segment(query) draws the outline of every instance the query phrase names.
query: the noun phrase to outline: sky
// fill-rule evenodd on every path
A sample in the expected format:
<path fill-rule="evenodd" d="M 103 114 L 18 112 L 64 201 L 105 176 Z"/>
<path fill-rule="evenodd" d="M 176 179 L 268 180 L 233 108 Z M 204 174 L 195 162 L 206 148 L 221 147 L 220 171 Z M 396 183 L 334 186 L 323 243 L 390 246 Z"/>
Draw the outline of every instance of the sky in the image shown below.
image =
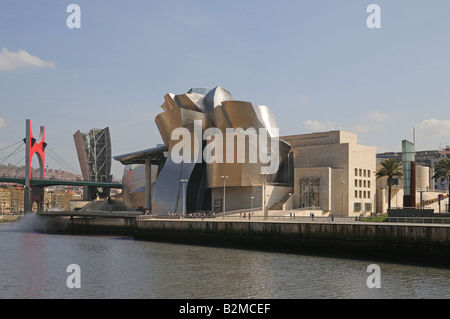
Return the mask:
<path fill-rule="evenodd" d="M 268 106 L 275 116 L 281 136 L 335 130 L 343 130 L 357 134 L 359 144 L 375 147 L 377 152 L 400 151 L 403 139 L 413 141 L 415 131 L 416 150 L 435 150 L 450 144 L 450 0 L 370 0 L 281 0 L 277 1 L 231 0 L 222 1 L 184 0 L 149 1 L 79 0 L 1 0 L 0 5 L 0 162 L 15 164 L 25 155 L 17 154 L 5 159 L 16 147 L 1 150 L 25 138 L 25 120 L 31 120 L 34 135 L 38 135 L 40 126 L 45 126 L 47 146 L 78 172 L 81 172 L 72 135 L 77 131 L 88 132 L 91 128 L 110 128 L 113 156 L 150 148 L 163 143 L 155 123 L 166 93 L 183 94 L 193 87 L 223 87 L 237 99 Z M 113 173 L 116 178 L 122 178 L 123 165 L 113 159 Z M 45 163 L 51 168 L 68 170 L 48 155 Z M 80 7 L 79 19 L 74 19 L 72 10 L 67 10 L 72 3 Z M 367 9 L 370 4 L 377 4 L 380 10 L 377 18 Z M 379 28 L 369 28 L 367 19 L 379 22 Z M 79 28 L 68 28 L 75 22 L 80 22 Z M 39 167 L 35 158 L 32 166 Z"/>

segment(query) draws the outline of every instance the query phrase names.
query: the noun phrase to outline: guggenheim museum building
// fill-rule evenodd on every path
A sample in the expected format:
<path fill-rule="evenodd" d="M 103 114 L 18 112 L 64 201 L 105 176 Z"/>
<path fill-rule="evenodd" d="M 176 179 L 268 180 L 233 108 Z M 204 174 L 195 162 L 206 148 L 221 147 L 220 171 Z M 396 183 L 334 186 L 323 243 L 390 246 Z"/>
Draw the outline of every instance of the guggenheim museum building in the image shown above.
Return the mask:
<path fill-rule="evenodd" d="M 202 88 L 192 88 L 184 94 L 166 94 L 161 106 L 162 112 L 156 116 L 155 121 L 161 137 L 161 144 L 151 148 L 113 157 L 124 165 L 123 186 L 123 199 L 127 209 L 145 208 L 156 214 L 205 212 L 218 213 L 251 209 L 273 210 L 295 212 L 299 215 L 308 214 L 312 211 L 324 214 L 332 213 L 336 216 L 351 216 L 371 213 L 374 209 L 376 182 L 376 152 L 374 148 L 357 144 L 357 135 L 342 131 L 334 131 L 286 136 L 280 136 L 274 116 L 267 106 L 254 106 L 251 102 L 237 100 L 226 90 L 218 86 L 212 89 Z"/>

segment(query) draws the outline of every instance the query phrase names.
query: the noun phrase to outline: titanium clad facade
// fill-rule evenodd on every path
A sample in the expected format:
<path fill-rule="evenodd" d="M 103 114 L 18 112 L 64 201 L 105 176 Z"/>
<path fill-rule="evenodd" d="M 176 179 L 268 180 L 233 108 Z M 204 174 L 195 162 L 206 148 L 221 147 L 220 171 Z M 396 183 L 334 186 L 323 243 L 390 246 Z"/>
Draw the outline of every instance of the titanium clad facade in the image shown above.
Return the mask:
<path fill-rule="evenodd" d="M 255 108 L 250 102 L 236 101 L 230 93 L 219 86 L 213 89 L 193 88 L 186 93 L 177 95 L 170 93 L 166 94 L 161 108 L 164 111 L 156 116 L 155 121 L 165 147 L 164 160 L 159 162 L 157 176 L 152 186 L 151 208 L 153 214 L 162 214 L 182 212 L 184 204 L 187 212 L 204 211 L 212 211 L 213 189 L 223 189 L 223 176 L 228 176 L 227 187 L 234 189 L 233 193 L 239 194 L 249 187 L 261 187 L 264 181 L 262 173 L 265 167 L 269 173 L 266 177 L 267 182 L 277 181 L 279 167 L 283 165 L 289 153 L 290 145 L 278 139 L 275 119 L 269 109 L 264 106 Z M 136 182 L 145 178 L 141 168 L 128 166 L 124 176 L 124 198 L 129 208 L 133 208 L 143 206 L 143 202 L 135 193 L 144 182 Z M 262 152 L 266 152 L 275 159 L 269 163 L 256 156 L 256 161 L 249 160 Z M 118 156 L 114 158 L 125 164 L 132 164 L 133 156 Z M 178 161 L 176 157 L 187 151 L 191 155 L 189 160 Z M 188 137 L 177 135 L 180 130 L 190 133 Z M 231 147 L 227 146 L 227 137 L 234 141 Z M 139 201 L 130 205 L 132 196 Z M 128 182 L 133 181 L 134 187 L 127 187 Z M 218 158 L 211 161 L 207 154 Z M 180 143 L 186 146 L 180 153 Z M 226 129 L 233 129 L 229 137 Z M 136 154 L 136 163 L 142 163 Z M 261 130 L 268 133 L 260 135 Z M 262 205 L 256 202 L 254 207 Z M 132 189 L 133 195 L 127 191 Z M 238 160 L 243 157 L 244 161 Z"/>
<path fill-rule="evenodd" d="M 219 213 L 225 211 L 266 207 L 271 210 L 295 209 L 299 215 L 308 214 L 310 209 L 337 216 L 355 216 L 374 212 L 375 184 L 375 148 L 357 144 L 356 134 L 340 131 L 321 132 L 280 137 L 275 117 L 267 106 L 253 106 L 251 102 L 235 100 L 229 92 L 218 86 L 214 89 L 194 88 L 183 94 L 177 95 L 169 93 L 164 96 L 161 113 L 156 116 L 155 120 L 164 145 L 155 148 L 114 157 L 124 165 L 144 163 L 144 159 L 151 160 L 152 173 L 145 172 L 142 166 L 127 166 L 123 180 L 125 201 L 128 208 L 143 207 L 148 198 L 143 197 L 144 188 L 151 198 L 151 214 L 182 213 L 185 207 L 185 213 L 204 211 Z M 151 176 L 151 186 L 147 186 L 145 176 Z"/>

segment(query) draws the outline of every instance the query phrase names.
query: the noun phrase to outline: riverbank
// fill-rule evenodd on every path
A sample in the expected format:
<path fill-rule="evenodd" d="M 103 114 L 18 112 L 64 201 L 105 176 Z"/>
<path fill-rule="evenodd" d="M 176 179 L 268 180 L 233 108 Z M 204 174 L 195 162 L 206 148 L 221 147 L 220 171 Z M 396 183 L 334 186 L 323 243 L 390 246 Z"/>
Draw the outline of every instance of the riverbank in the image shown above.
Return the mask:
<path fill-rule="evenodd" d="M 305 254 L 322 254 L 343 257 L 369 259 L 382 259 L 394 261 L 450 266 L 450 225 L 444 225 L 370 222 L 350 223 L 306 221 L 302 222 L 274 221 L 223 220 L 219 218 L 207 219 L 150 219 L 146 220 L 119 218 L 88 218 L 46 217 L 36 216 L 42 219 L 35 230 L 52 233 L 59 233 L 124 236 L 142 240 L 211 246 L 286 252 Z"/>

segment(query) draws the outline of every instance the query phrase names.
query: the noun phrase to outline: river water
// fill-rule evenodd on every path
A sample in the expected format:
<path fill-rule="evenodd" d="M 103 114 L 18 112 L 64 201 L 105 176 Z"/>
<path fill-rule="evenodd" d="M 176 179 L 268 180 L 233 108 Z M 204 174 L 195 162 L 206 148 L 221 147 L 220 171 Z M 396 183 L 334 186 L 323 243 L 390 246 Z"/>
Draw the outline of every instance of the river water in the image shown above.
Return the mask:
<path fill-rule="evenodd" d="M 68 298 L 72 299 L 133 298 L 177 298 L 191 299 L 212 298 L 216 299 L 233 298 L 307 299 L 312 298 L 334 299 L 373 298 L 450 298 L 450 269 L 379 262 L 267 252 L 141 241 L 117 237 L 54 235 L 25 231 L 16 223 L 0 223 L 0 298 Z M 381 288 L 369 288 L 367 283 L 368 277 L 374 275 L 366 269 L 372 264 L 380 266 L 377 279 Z M 80 288 L 68 288 L 68 277 L 80 284 Z M 68 265 L 79 265 L 79 271 L 68 272 Z"/>

